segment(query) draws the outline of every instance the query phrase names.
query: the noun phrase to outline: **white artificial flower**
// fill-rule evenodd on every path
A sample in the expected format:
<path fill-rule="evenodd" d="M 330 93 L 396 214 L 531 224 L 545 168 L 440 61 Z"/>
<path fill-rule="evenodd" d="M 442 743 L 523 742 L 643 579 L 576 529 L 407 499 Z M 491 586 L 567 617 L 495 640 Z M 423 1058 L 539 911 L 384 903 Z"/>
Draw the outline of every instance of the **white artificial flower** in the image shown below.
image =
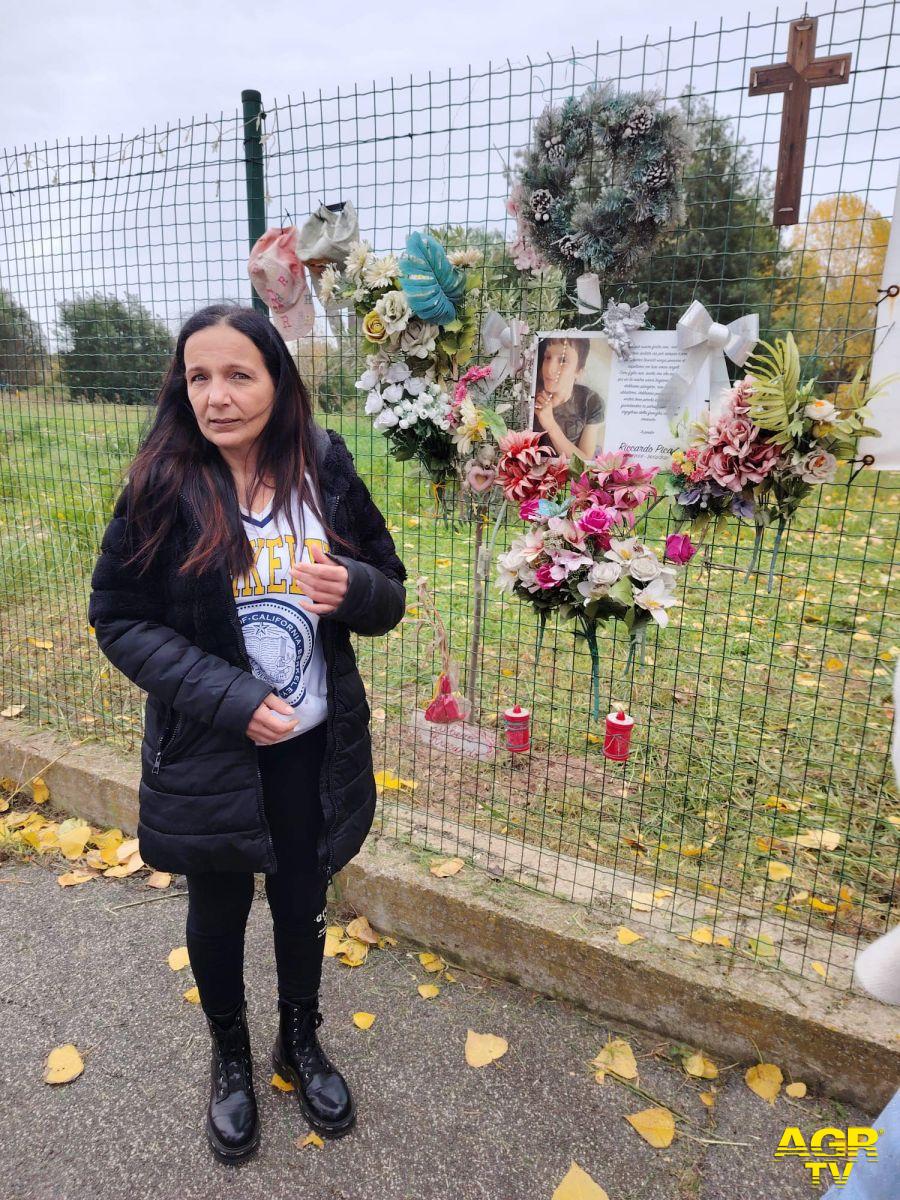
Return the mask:
<path fill-rule="evenodd" d="M 410 376 L 405 382 L 405 386 L 408 393 L 414 396 L 419 396 L 427 389 L 428 381 L 420 376 Z"/>
<path fill-rule="evenodd" d="M 667 587 L 665 581 L 661 578 L 656 578 L 643 589 L 635 590 L 634 599 L 635 605 L 644 608 L 660 627 L 667 627 L 669 620 L 667 609 L 680 603 Z"/>
<path fill-rule="evenodd" d="M 398 261 L 392 253 L 380 258 L 373 258 L 369 260 L 364 269 L 363 274 L 364 281 L 369 287 L 375 290 L 392 286 L 399 270 Z"/>
<path fill-rule="evenodd" d="M 381 318 L 388 335 L 400 334 L 406 328 L 411 316 L 411 311 L 408 300 L 403 292 L 398 290 L 393 290 L 384 294 L 375 304 L 375 310 Z"/>
<path fill-rule="evenodd" d="M 456 267 L 466 269 L 473 268 L 481 264 L 482 258 L 482 252 L 476 248 L 469 248 L 452 251 L 447 256 L 451 264 Z"/>
<path fill-rule="evenodd" d="M 385 401 L 391 404 L 395 404 L 403 398 L 404 389 L 401 383 L 395 383 L 384 387 L 382 394 Z"/>
<path fill-rule="evenodd" d="M 359 283 L 371 257 L 371 247 L 367 241 L 357 241 L 350 246 L 344 266 L 344 272 L 347 278 L 355 283 Z M 360 294 L 359 299 L 363 299 Z"/>
<path fill-rule="evenodd" d="M 392 409 L 384 407 L 375 418 L 373 422 L 373 427 L 382 431 L 395 426 L 399 423 L 399 419 Z"/>
<path fill-rule="evenodd" d="M 610 548 L 605 554 L 606 558 L 623 566 L 630 563 L 632 559 L 646 553 L 646 548 L 635 537 L 627 539 L 611 539 Z"/>
<path fill-rule="evenodd" d="M 368 415 L 374 415 L 382 411 L 384 407 L 384 401 L 381 393 L 376 390 L 371 390 L 367 398 L 364 411 Z"/>
<path fill-rule="evenodd" d="M 804 410 L 804 415 L 809 418 L 818 422 L 831 422 L 837 417 L 838 411 L 832 402 L 824 398 L 819 398 L 807 404 Z"/>
<path fill-rule="evenodd" d="M 805 482 L 811 484 L 823 484 L 833 482 L 837 471 L 837 461 L 834 455 L 823 450 L 809 452 L 809 453 L 793 463 L 791 469 L 796 474 Z"/>
<path fill-rule="evenodd" d="M 380 371 L 370 368 L 363 373 L 355 384 L 355 388 L 362 390 L 370 391 L 381 381 Z"/>
<path fill-rule="evenodd" d="M 386 373 L 385 378 L 388 383 L 398 383 L 408 379 L 411 373 L 409 366 L 403 362 L 394 362 L 389 367 Z"/>
<path fill-rule="evenodd" d="M 400 349 L 408 356 L 425 359 L 434 352 L 439 331 L 439 326 L 423 322 L 418 319 L 411 319 L 402 334 L 400 340 Z"/>
<path fill-rule="evenodd" d="M 648 583 L 661 575 L 662 566 L 657 557 L 651 553 L 634 556 L 628 565 L 628 569 L 630 577 L 639 582 Z"/>
<path fill-rule="evenodd" d="M 330 305 L 334 299 L 340 280 L 340 272 L 334 264 L 329 263 L 324 269 L 319 279 L 318 288 L 319 298 L 324 305 Z"/>

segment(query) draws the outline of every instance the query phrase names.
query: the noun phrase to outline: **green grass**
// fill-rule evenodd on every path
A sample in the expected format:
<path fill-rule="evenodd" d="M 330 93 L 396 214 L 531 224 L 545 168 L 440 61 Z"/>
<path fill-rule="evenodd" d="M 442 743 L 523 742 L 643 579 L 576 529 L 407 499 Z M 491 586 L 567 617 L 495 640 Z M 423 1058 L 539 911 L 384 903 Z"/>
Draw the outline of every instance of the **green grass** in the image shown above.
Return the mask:
<path fill-rule="evenodd" d="M 319 418 L 341 431 L 388 522 L 408 572 L 409 616 L 386 639 L 358 639 L 358 657 L 371 697 L 376 764 L 419 784 L 407 798 L 416 808 L 653 878 L 656 882 L 758 907 L 761 913 L 828 931 L 875 934 L 892 918 L 900 836 L 896 796 L 887 784 L 893 660 L 900 642 L 896 582 L 900 493 L 895 476 L 871 473 L 828 487 L 802 509 L 789 531 L 770 596 L 763 576 L 744 582 L 753 534 L 723 529 L 685 571 L 681 607 L 670 610 L 671 628 L 649 638 L 645 665 L 625 675 L 625 630 L 612 627 L 601 635 L 601 711 L 621 700 L 637 719 L 631 759 L 623 768 L 606 765 L 589 705 L 590 658 L 567 624 L 550 621 L 539 658 L 532 610 L 490 588 L 483 633 L 477 694 L 479 720 L 502 736 L 501 710 L 516 702 L 532 708 L 533 747 L 525 762 L 500 751 L 492 764 L 446 758 L 415 742 L 407 724 L 412 712 L 429 701 L 438 667 L 428 631 L 417 624 L 415 579 L 426 574 L 448 630 L 454 659 L 465 674 L 472 601 L 472 534 L 435 518 L 430 486 L 413 465 L 394 463 L 367 418 L 347 415 Z M 3 622 L 1 705 L 25 704 L 24 718 L 78 739 L 97 735 L 133 752 L 140 737 L 143 694 L 111 669 L 89 632 L 86 618 L 90 572 L 114 496 L 150 410 L 38 400 L 0 400 L 4 451 L 0 466 L 0 551 Z M 842 840 L 834 852 L 798 851 L 787 839 L 808 829 L 832 829 Z M 793 866 L 793 878 L 777 885 L 767 880 L 766 865 L 773 858 Z M 649 519 L 648 541 L 665 534 L 662 506 Z M 512 515 L 495 548 L 502 551 L 521 526 Z M 797 892 L 806 892 L 824 907 L 811 909 L 808 899 L 781 909 Z"/>

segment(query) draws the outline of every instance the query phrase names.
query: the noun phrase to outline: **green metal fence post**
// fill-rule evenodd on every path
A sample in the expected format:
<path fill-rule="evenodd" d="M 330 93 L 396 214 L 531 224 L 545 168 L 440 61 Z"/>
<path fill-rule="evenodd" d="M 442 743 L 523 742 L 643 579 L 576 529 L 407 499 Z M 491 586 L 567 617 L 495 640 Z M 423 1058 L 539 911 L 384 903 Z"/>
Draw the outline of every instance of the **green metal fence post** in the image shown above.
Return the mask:
<path fill-rule="evenodd" d="M 262 107 L 260 91 L 249 89 L 241 92 L 243 110 L 245 170 L 248 217 L 249 243 L 251 248 L 265 231 L 266 223 L 264 170 L 262 146 L 262 123 L 266 115 Z M 268 307 L 250 286 L 252 306 L 268 314 Z"/>

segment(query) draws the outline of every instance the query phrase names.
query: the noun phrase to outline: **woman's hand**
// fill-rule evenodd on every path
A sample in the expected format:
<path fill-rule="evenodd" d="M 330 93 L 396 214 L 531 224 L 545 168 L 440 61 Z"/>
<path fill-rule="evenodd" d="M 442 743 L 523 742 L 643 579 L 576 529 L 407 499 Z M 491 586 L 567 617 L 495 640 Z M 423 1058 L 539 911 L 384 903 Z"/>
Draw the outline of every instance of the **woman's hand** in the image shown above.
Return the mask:
<path fill-rule="evenodd" d="M 565 402 L 563 397 L 542 390 L 537 393 L 535 400 L 535 413 L 538 423 L 545 431 L 558 424 L 554 412 L 555 408 Z"/>
<path fill-rule="evenodd" d="M 311 543 L 311 552 L 314 562 L 296 564 L 290 568 L 290 574 L 303 588 L 310 602 L 298 598 L 298 604 L 306 610 L 319 615 L 326 614 L 334 611 L 343 599 L 347 590 L 349 575 L 347 568 L 343 564 L 335 563 L 316 543 Z"/>
<path fill-rule="evenodd" d="M 255 711 L 245 733 L 258 745 L 270 745 L 283 739 L 286 733 L 292 732 L 299 723 L 293 708 L 273 692 L 267 696 Z M 293 720 L 286 721 L 274 715 L 276 712 L 290 716 Z"/>

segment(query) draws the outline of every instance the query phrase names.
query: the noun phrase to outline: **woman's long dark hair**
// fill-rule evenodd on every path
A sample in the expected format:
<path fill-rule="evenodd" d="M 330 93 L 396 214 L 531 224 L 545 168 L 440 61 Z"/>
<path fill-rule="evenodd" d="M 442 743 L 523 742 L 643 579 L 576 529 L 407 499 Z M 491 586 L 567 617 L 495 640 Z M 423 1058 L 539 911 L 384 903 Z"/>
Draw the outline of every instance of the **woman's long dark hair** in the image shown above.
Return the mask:
<path fill-rule="evenodd" d="M 202 530 L 194 548 L 179 568 L 179 574 L 202 573 L 224 556 L 232 576 L 250 571 L 255 556 L 242 524 L 233 474 L 216 447 L 201 433 L 187 391 L 184 354 L 185 343 L 192 334 L 216 324 L 225 324 L 248 337 L 260 351 L 276 391 L 269 419 L 258 437 L 255 471 L 247 489 L 248 508 L 262 479 L 275 479 L 273 514 L 285 510 L 299 556 L 302 551 L 291 516 L 290 498 L 293 487 L 298 487 L 298 503 L 306 501 L 321 522 L 331 546 L 338 542 L 352 551 L 356 549 L 327 525 L 321 507 L 312 408 L 308 392 L 283 339 L 266 315 L 251 307 L 222 303 L 203 307 L 186 321 L 179 332 L 173 357 L 158 394 L 155 420 L 128 470 L 128 524 L 138 549 L 127 562 L 137 562 L 142 575 L 167 539 L 175 518 L 182 486 Z"/>

